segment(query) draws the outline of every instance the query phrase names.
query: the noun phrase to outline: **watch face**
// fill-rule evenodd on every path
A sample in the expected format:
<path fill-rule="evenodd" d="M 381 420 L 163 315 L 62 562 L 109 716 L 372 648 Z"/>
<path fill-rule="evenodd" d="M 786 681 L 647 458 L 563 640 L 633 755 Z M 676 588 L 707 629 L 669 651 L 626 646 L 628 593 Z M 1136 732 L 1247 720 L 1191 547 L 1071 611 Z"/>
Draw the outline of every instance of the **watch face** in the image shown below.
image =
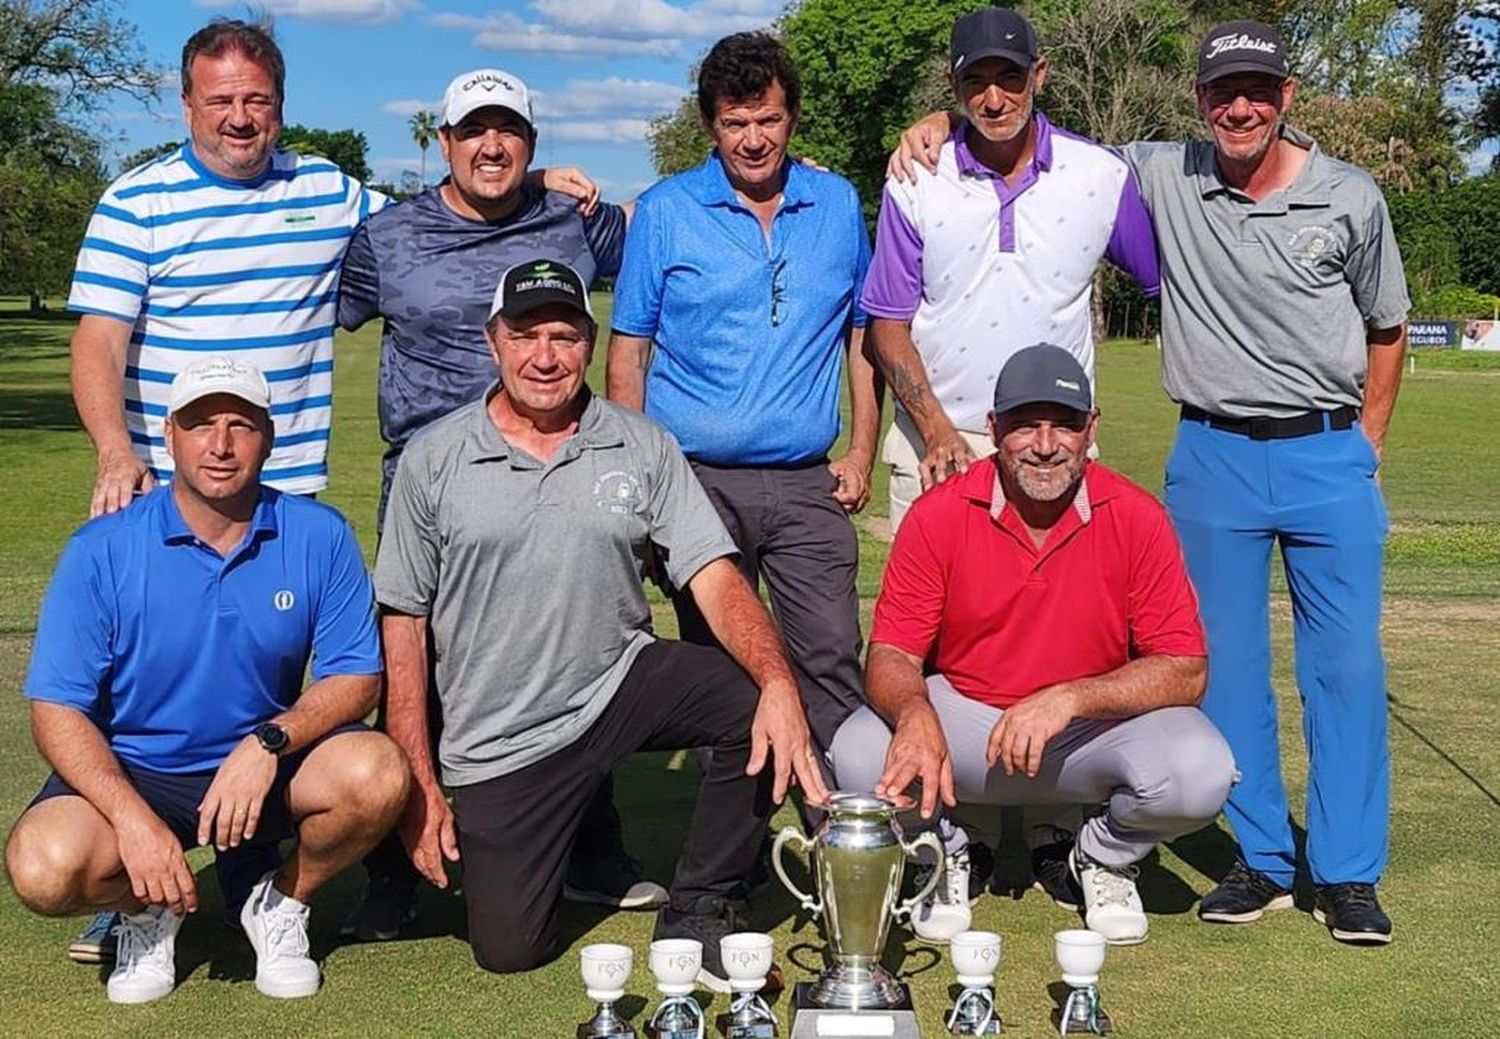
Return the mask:
<path fill-rule="evenodd" d="M 255 733 L 263 748 L 274 753 L 285 747 L 289 740 L 287 732 L 281 727 L 273 723 L 266 723 L 256 728 Z"/>

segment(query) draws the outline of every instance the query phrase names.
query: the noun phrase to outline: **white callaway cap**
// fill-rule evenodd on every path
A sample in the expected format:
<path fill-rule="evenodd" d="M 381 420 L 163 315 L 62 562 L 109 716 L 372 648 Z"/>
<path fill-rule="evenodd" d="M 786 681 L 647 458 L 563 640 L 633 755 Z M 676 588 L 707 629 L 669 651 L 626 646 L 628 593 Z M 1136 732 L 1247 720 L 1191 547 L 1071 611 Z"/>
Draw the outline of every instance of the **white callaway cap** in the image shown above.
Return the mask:
<path fill-rule="evenodd" d="M 213 356 L 193 363 L 179 373 L 172 382 L 168 407 L 169 414 L 174 414 L 192 402 L 213 394 L 228 394 L 269 412 L 271 394 L 266 378 L 258 368 L 224 356 Z"/>
<path fill-rule="evenodd" d="M 455 126 L 471 113 L 485 107 L 496 106 L 508 109 L 519 115 L 530 125 L 534 123 L 528 88 L 519 78 L 501 70 L 489 68 L 475 70 L 462 74 L 451 81 L 444 94 L 440 125 L 448 127 Z"/>

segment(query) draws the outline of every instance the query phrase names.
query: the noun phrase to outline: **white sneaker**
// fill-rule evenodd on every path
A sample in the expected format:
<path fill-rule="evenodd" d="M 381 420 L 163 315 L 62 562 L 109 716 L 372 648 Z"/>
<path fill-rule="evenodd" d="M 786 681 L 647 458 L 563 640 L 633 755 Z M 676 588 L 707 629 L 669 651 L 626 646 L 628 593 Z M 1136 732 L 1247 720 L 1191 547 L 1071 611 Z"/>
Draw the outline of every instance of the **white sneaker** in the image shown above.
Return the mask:
<path fill-rule="evenodd" d="M 175 986 L 175 937 L 184 919 L 164 906 L 148 906 L 137 914 L 120 914 L 114 933 L 117 939 L 116 964 L 107 981 L 107 995 L 112 1002 L 120 1004 L 141 1004 L 161 998 L 172 992 Z"/>
<path fill-rule="evenodd" d="M 970 846 L 946 853 L 943 874 L 932 894 L 918 904 L 911 917 L 913 932 L 920 941 L 937 944 L 946 944 L 956 935 L 969 929 L 972 921 L 970 893 Z M 913 878 L 917 891 L 925 887 L 937 865 L 924 863 L 915 868 Z"/>
<path fill-rule="evenodd" d="M 255 984 L 260 992 L 270 997 L 288 999 L 313 995 L 318 989 L 321 977 L 317 963 L 310 958 L 307 928 L 310 911 L 308 906 L 279 892 L 272 884 L 275 870 L 269 872 L 253 887 L 241 913 L 241 923 L 256 953 L 257 961 Z"/>
<path fill-rule="evenodd" d="M 1075 846 L 1069 857 L 1069 865 L 1082 890 L 1086 927 L 1102 935 L 1111 945 L 1130 945 L 1142 943 L 1147 937 L 1148 923 L 1135 883 L 1138 870 L 1136 866 L 1110 867 L 1094 862 Z"/>

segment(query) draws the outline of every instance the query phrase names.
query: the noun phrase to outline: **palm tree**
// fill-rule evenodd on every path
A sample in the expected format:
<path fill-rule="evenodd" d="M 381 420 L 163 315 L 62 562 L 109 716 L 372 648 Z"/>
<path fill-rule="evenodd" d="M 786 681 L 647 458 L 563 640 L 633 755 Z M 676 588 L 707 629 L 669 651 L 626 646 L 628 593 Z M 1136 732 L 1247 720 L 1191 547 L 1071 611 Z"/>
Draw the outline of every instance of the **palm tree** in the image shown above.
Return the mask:
<path fill-rule="evenodd" d="M 408 123 L 413 139 L 421 151 L 421 181 L 424 189 L 426 185 L 425 178 L 425 167 L 426 151 L 437 134 L 437 118 L 434 112 L 425 109 L 415 112 Z"/>

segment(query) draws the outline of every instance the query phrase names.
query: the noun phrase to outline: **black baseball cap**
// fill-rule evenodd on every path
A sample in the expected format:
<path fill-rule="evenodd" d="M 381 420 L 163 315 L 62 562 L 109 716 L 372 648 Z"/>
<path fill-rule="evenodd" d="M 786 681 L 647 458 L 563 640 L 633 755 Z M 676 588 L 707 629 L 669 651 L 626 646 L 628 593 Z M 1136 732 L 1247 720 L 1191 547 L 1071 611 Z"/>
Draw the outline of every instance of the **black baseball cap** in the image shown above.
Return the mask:
<path fill-rule="evenodd" d="M 1218 24 L 1208 33 L 1200 47 L 1196 83 L 1203 85 L 1225 76 L 1237 73 L 1260 73 L 1284 80 L 1290 75 L 1284 41 L 1277 31 L 1264 23 L 1252 20 L 1233 20 Z"/>
<path fill-rule="evenodd" d="M 505 272 L 495 292 L 489 316 L 492 320 L 497 314 L 509 319 L 516 319 L 540 307 L 559 304 L 568 306 L 593 319 L 587 288 L 575 270 L 560 261 L 537 259 L 512 266 Z"/>
<path fill-rule="evenodd" d="M 1001 57 L 1023 67 L 1030 67 L 1039 57 L 1036 35 L 1027 19 L 1012 9 L 1000 7 L 988 7 L 961 17 L 954 23 L 950 43 L 950 73 L 957 73 L 961 66 L 989 57 Z"/>
<path fill-rule="evenodd" d="M 1082 412 L 1092 412 L 1093 403 L 1091 383 L 1081 364 L 1071 352 L 1056 345 L 1040 343 L 1019 350 L 1003 366 L 996 383 L 993 410 L 998 415 L 1022 406 L 1038 403 L 1055 403 Z"/>

